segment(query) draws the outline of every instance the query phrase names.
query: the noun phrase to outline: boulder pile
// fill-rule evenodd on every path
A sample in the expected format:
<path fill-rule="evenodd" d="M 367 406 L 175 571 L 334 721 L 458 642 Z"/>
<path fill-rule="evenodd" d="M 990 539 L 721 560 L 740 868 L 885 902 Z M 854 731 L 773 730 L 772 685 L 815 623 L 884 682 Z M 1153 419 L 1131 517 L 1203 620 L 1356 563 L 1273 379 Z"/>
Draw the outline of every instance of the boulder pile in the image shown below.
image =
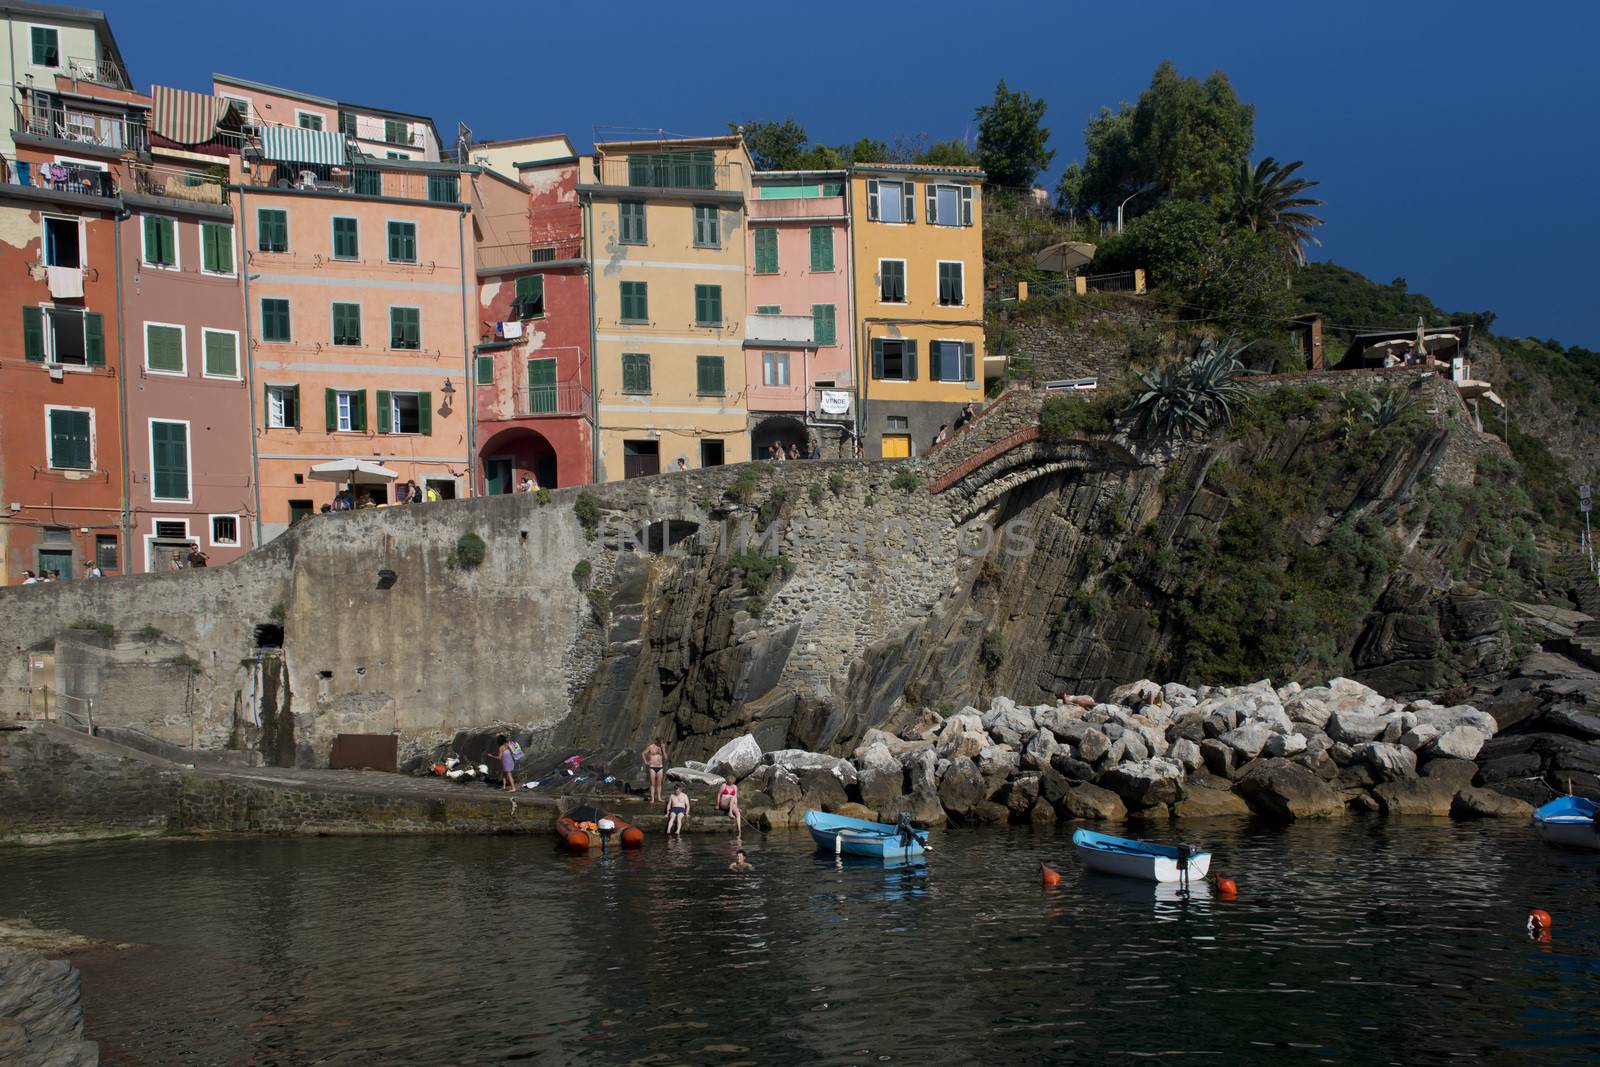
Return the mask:
<path fill-rule="evenodd" d="M 740 781 L 742 810 L 763 826 L 795 825 L 808 807 L 894 821 L 903 811 L 922 824 L 1053 823 L 1059 819 L 1186 818 L 1250 814 L 1285 819 L 1322 818 L 1362 812 L 1470 817 L 1528 817 L 1529 804 L 1478 785 L 1477 755 L 1498 730 L 1494 718 L 1472 706 L 1394 701 L 1351 679 L 1337 678 L 1322 687 L 1275 686 L 1269 681 L 1224 689 L 1138 681 L 1113 691 L 1106 703 L 1080 698 L 1030 708 L 997 696 L 985 712 L 969 706 L 947 717 L 926 709 L 895 734 L 870 728 L 849 758 L 798 750 L 762 751 L 751 734 L 730 741 L 707 762 L 669 769 L 668 776 L 708 795 L 731 773 Z"/>

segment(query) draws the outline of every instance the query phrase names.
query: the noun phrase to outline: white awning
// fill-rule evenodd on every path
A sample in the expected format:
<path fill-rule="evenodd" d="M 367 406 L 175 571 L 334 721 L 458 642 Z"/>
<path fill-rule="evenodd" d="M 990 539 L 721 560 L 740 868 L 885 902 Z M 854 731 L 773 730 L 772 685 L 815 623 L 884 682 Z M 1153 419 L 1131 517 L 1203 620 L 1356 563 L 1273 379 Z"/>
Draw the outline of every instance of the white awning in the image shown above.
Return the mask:
<path fill-rule="evenodd" d="M 311 479 L 339 483 L 347 482 L 359 485 L 382 485 L 397 480 L 398 473 L 376 462 L 356 459 L 347 459 L 326 462 L 312 466 L 308 475 Z"/>

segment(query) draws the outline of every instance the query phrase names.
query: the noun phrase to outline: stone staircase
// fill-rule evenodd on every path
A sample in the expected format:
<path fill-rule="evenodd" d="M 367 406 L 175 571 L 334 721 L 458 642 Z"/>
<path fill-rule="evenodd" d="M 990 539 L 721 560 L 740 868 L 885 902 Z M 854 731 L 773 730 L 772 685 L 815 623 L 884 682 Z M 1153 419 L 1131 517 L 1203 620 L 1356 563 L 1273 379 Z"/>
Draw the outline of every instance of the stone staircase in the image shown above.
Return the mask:
<path fill-rule="evenodd" d="M 1570 590 L 1577 602 L 1578 610 L 1600 620 L 1600 585 L 1594 578 L 1586 555 L 1581 552 L 1572 552 L 1560 557 L 1559 561 L 1564 568 Z"/>

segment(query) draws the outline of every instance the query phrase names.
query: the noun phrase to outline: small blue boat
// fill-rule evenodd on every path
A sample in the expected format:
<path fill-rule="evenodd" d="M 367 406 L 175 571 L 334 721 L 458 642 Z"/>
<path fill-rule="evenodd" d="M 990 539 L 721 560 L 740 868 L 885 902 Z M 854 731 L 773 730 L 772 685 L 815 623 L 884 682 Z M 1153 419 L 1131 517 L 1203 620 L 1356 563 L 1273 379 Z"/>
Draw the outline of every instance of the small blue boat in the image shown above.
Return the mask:
<path fill-rule="evenodd" d="M 1185 881 L 1203 882 L 1209 870 L 1211 853 L 1188 846 L 1167 846 L 1107 835 L 1080 828 L 1073 833 L 1072 840 L 1085 867 L 1105 873 L 1165 883 Z"/>
<path fill-rule="evenodd" d="M 819 849 L 837 854 L 888 860 L 902 860 L 909 857 L 923 855 L 927 846 L 927 833 L 913 828 L 907 823 L 893 825 L 843 817 L 809 809 L 805 815 L 805 822 Z"/>
<path fill-rule="evenodd" d="M 1555 844 L 1600 850 L 1600 805 L 1582 797 L 1569 795 L 1556 798 L 1540 807 L 1534 812 L 1533 823 L 1542 840 Z"/>

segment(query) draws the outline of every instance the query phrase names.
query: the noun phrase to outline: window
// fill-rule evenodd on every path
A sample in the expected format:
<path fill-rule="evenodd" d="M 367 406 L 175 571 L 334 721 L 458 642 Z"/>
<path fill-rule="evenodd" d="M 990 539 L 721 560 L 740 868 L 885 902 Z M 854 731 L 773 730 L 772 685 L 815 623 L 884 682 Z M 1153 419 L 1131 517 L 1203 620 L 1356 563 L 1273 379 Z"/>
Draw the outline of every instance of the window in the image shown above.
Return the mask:
<path fill-rule="evenodd" d="M 708 150 L 687 152 L 637 153 L 628 157 L 628 185 L 642 187 L 692 189 L 715 189 L 715 152 Z"/>
<path fill-rule="evenodd" d="M 947 382 L 966 382 L 975 380 L 975 347 L 971 342 L 947 341 L 935 341 L 930 343 L 929 355 L 930 361 L 930 379 Z"/>
<path fill-rule="evenodd" d="M 210 541 L 212 546 L 235 547 L 239 545 L 239 520 L 237 515 L 211 515 L 210 520 Z"/>
<path fill-rule="evenodd" d="M 118 569 L 119 565 L 118 539 L 116 535 L 102 535 L 96 535 L 95 542 L 95 562 L 104 571 L 108 571 Z"/>
<path fill-rule="evenodd" d="M 723 440 L 708 440 L 702 439 L 700 443 L 700 467 L 705 468 L 724 465 L 725 460 L 725 448 Z"/>
<path fill-rule="evenodd" d="M 261 300 L 261 337 L 264 342 L 286 343 L 291 341 L 290 311 L 288 298 L 261 298 Z"/>
<path fill-rule="evenodd" d="M 830 227 L 811 227 L 810 232 L 810 268 L 812 272 L 831 272 L 835 269 L 833 232 Z"/>
<path fill-rule="evenodd" d="M 649 321 L 648 314 L 647 282 L 620 282 L 621 306 L 621 321 L 628 322 L 644 323 Z"/>
<path fill-rule="evenodd" d="M 782 352 L 768 352 L 763 354 L 763 385 L 768 386 L 789 386 L 789 354 Z"/>
<path fill-rule="evenodd" d="M 818 346 L 831 346 L 837 344 L 835 312 L 835 304 L 820 304 L 812 306 L 813 326 L 813 343 Z"/>
<path fill-rule="evenodd" d="M 158 420 L 151 419 L 150 423 L 151 471 L 151 500 L 187 501 L 190 497 L 189 474 L 189 424 L 185 422 Z"/>
<path fill-rule="evenodd" d="M 234 272 L 233 261 L 233 230 L 230 225 L 217 223 L 201 223 L 200 228 L 202 256 L 202 271 L 210 274 L 231 276 Z"/>
<path fill-rule="evenodd" d="M 697 247 L 720 248 L 720 220 L 717 206 L 693 205 L 693 243 Z"/>
<path fill-rule="evenodd" d="M 48 362 L 72 366 L 101 367 L 105 366 L 103 320 L 101 314 L 61 307 L 23 307 L 24 359 L 33 362 Z"/>
<path fill-rule="evenodd" d="M 177 267 L 176 224 L 172 218 L 146 215 L 143 219 L 142 262 L 149 266 L 172 269 Z"/>
<path fill-rule="evenodd" d="M 288 251 L 288 228 L 287 212 L 282 209 L 270 209 L 262 208 L 257 211 L 258 241 L 258 251 L 281 253 Z"/>
<path fill-rule="evenodd" d="M 697 396 L 723 396 L 725 391 L 724 368 L 724 361 L 722 356 L 699 355 L 697 359 Z"/>
<path fill-rule="evenodd" d="M 948 262 L 940 261 L 938 265 L 938 287 L 939 305 L 944 306 L 960 306 L 964 304 L 963 263 L 957 262 Z"/>
<path fill-rule="evenodd" d="M 529 319 L 543 316 L 545 312 L 544 301 L 544 275 L 533 275 L 517 278 L 516 283 L 515 299 L 513 306 L 513 316 L 518 319 Z"/>
<path fill-rule="evenodd" d="M 378 170 L 368 167 L 361 167 L 352 169 L 352 179 L 353 191 L 358 195 L 377 196 L 382 195 L 382 183 L 381 174 Z"/>
<path fill-rule="evenodd" d="M 651 393 L 651 363 L 649 354 L 623 353 L 621 357 L 622 365 L 622 390 L 624 394 L 647 395 Z"/>
<path fill-rule="evenodd" d="M 361 306 L 357 303 L 334 302 L 331 307 L 332 313 L 332 343 L 337 346 L 359 346 L 362 342 L 361 319 Z"/>
<path fill-rule="evenodd" d="M 943 226 L 972 226 L 972 188 L 967 186 L 929 184 L 926 188 L 926 214 L 928 223 Z"/>
<path fill-rule="evenodd" d="M 324 127 L 324 117 L 320 113 L 300 111 L 296 110 L 298 128 L 321 131 Z"/>
<path fill-rule="evenodd" d="M 459 202 L 458 176 L 454 174 L 429 174 L 427 180 L 427 199 L 432 202 L 445 203 L 455 203 Z"/>
<path fill-rule="evenodd" d="M 906 265 L 904 260 L 879 260 L 880 291 L 880 303 L 906 303 Z"/>
<path fill-rule="evenodd" d="M 338 116 L 339 132 L 346 136 L 353 137 L 357 136 L 357 117 L 352 111 L 340 110 Z"/>
<path fill-rule="evenodd" d="M 387 151 L 385 155 L 386 158 L 392 160 L 408 160 L 411 158 L 409 154 L 391 151 Z"/>
<path fill-rule="evenodd" d="M 332 221 L 333 255 L 335 259 L 352 260 L 359 258 L 358 220 L 352 217 L 334 217 Z"/>
<path fill-rule="evenodd" d="M 270 386 L 265 386 L 265 406 L 267 418 L 267 427 L 272 428 L 299 428 L 298 386 Z"/>
<path fill-rule="evenodd" d="M 59 408 L 46 408 L 49 433 L 49 467 L 53 469 L 82 470 L 93 470 L 92 441 L 92 412 Z"/>
<path fill-rule="evenodd" d="M 878 338 L 872 341 L 872 371 L 874 379 L 906 381 L 916 380 L 917 374 L 917 342 L 912 340 Z"/>
<path fill-rule="evenodd" d="M 47 266 L 66 267 L 73 268 L 82 266 L 82 260 L 79 221 L 73 218 L 60 218 L 46 216 L 43 221 L 45 262 Z"/>
<path fill-rule="evenodd" d="M 424 392 L 393 392 L 379 390 L 377 394 L 379 423 L 377 429 L 379 434 L 410 434 L 431 435 L 431 394 Z"/>
<path fill-rule="evenodd" d="M 415 307 L 390 307 L 390 318 L 391 347 L 397 350 L 420 350 L 420 309 Z"/>
<path fill-rule="evenodd" d="M 475 384 L 480 385 L 492 385 L 494 381 L 494 360 L 492 355 L 480 354 L 475 358 Z"/>
<path fill-rule="evenodd" d="M 203 372 L 204 377 L 239 379 L 239 336 L 237 332 L 202 328 L 204 365 Z"/>
<path fill-rule="evenodd" d="M 720 326 L 722 322 L 722 289 L 720 285 L 706 285 L 696 284 L 695 289 L 695 305 L 696 325 L 705 326 Z"/>
<path fill-rule="evenodd" d="M 753 230 L 754 248 L 754 274 L 777 274 L 779 269 L 778 232 L 775 227 L 758 227 Z"/>
<path fill-rule="evenodd" d="M 909 422 L 909 417 L 905 416 L 891 416 L 886 416 L 886 429 L 893 431 L 908 431 L 910 427 Z"/>
<path fill-rule="evenodd" d="M 647 238 L 645 211 L 645 203 L 637 201 L 620 201 L 619 206 L 619 242 L 627 244 L 646 244 Z"/>
<path fill-rule="evenodd" d="M 412 263 L 417 262 L 417 231 L 415 222 L 390 221 L 387 225 L 388 243 L 388 258 L 389 262 Z"/>
<path fill-rule="evenodd" d="M 758 315 L 777 315 L 781 314 L 781 305 L 758 305 L 754 313 Z"/>
<path fill-rule="evenodd" d="M 145 370 L 153 372 L 182 375 L 186 372 L 185 345 L 185 329 L 179 325 L 152 323 L 145 323 Z"/>
<path fill-rule="evenodd" d="M 364 390 L 347 390 L 325 389 L 325 423 L 329 432 L 363 432 L 366 427 L 366 406 Z"/>
<path fill-rule="evenodd" d="M 915 184 L 910 182 L 868 180 L 868 219 L 895 223 L 914 222 Z"/>
<path fill-rule="evenodd" d="M 60 55 L 57 29 L 50 27 L 34 26 L 30 28 L 32 65 L 42 67 L 55 68 L 60 66 Z"/>
<path fill-rule="evenodd" d="M 553 413 L 557 410 L 556 359 L 552 357 L 529 359 L 528 368 L 529 402 L 528 409 L 531 414 Z"/>
<path fill-rule="evenodd" d="M 390 143 L 399 144 L 410 144 L 414 143 L 412 134 L 408 123 L 394 120 L 385 120 L 385 127 L 384 140 Z"/>

